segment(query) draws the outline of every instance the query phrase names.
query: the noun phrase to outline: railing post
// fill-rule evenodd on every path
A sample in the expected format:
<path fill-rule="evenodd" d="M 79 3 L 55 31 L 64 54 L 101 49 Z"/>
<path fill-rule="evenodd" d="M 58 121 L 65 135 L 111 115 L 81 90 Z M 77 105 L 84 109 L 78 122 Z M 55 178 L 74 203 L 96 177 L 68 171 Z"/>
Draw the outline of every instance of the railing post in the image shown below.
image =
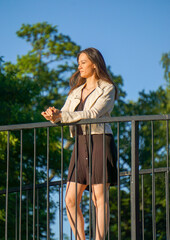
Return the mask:
<path fill-rule="evenodd" d="M 165 180 L 166 178 L 166 239 L 170 239 L 170 211 L 169 213 L 170 208 L 169 201 L 170 203 L 169 194 L 169 184 L 170 186 L 169 181 L 169 121 L 166 121 L 166 141 L 167 157 L 167 169 L 165 177 L 166 176 Z"/>
<path fill-rule="evenodd" d="M 33 178 L 33 240 L 35 240 L 36 231 L 35 228 L 36 230 L 35 226 L 36 228 L 35 224 L 36 226 L 35 217 L 35 208 L 36 192 L 36 130 L 34 127 L 34 163 Z"/>
<path fill-rule="evenodd" d="M 26 240 L 28 240 L 29 228 L 28 230 L 29 220 L 29 204 L 28 199 L 29 201 L 28 196 L 29 193 L 27 189 L 26 194 Z"/>
<path fill-rule="evenodd" d="M 49 208 L 50 210 L 49 194 L 49 126 L 47 129 L 47 240 L 50 240 L 50 212 Z"/>
<path fill-rule="evenodd" d="M 139 232 L 139 162 L 138 151 L 139 145 L 138 122 L 134 121 L 132 121 L 131 132 L 131 239 L 134 240 L 139 240 L 140 235 Z"/>
<path fill-rule="evenodd" d="M 106 214 L 106 145 L 105 130 L 105 124 L 104 122 L 103 137 L 103 183 L 104 199 L 104 217 L 103 215 L 104 219 L 104 240 L 106 237 L 106 216 L 105 218 Z"/>
<path fill-rule="evenodd" d="M 91 215 L 92 211 L 92 178 L 91 180 L 92 172 L 92 158 L 91 153 L 92 155 L 91 148 L 91 123 L 89 126 L 89 239 L 91 240 L 92 236 L 92 213 Z"/>
<path fill-rule="evenodd" d="M 64 173 L 63 166 L 63 158 L 64 160 L 63 151 L 63 127 L 61 127 L 61 238 L 59 239 L 63 240 L 63 171 Z"/>
<path fill-rule="evenodd" d="M 23 239 L 22 238 L 22 158 L 23 152 L 22 154 L 23 150 L 23 133 L 21 129 L 20 132 L 20 142 L 21 140 L 20 147 L 20 204 L 19 219 L 19 240 Z"/>
<path fill-rule="evenodd" d="M 16 204 L 15 213 L 16 213 L 15 220 L 15 240 L 19 239 L 18 238 L 18 223 L 17 225 L 18 217 L 18 202 L 17 191 L 16 194 Z"/>
<path fill-rule="evenodd" d="M 76 237 L 78 237 L 77 226 L 77 160 L 78 154 L 77 156 L 78 149 L 77 151 L 78 147 L 78 139 L 77 128 L 77 124 L 75 127 L 75 184 L 76 182 L 75 187 L 75 197 L 76 201 L 75 212 L 75 240 L 79 239 Z"/>
<path fill-rule="evenodd" d="M 9 192 L 8 194 L 9 188 L 9 148 L 10 134 L 8 130 L 7 137 L 7 165 L 6 180 L 6 206 L 5 211 L 6 209 L 5 216 L 5 240 L 9 239 L 8 238 L 8 202 Z"/>
<path fill-rule="evenodd" d="M 117 202 L 118 210 L 118 240 L 121 240 L 121 199 L 120 184 L 120 125 L 118 121 L 117 126 L 117 187 L 118 185 L 117 190 L 117 194 L 118 204 Z"/>

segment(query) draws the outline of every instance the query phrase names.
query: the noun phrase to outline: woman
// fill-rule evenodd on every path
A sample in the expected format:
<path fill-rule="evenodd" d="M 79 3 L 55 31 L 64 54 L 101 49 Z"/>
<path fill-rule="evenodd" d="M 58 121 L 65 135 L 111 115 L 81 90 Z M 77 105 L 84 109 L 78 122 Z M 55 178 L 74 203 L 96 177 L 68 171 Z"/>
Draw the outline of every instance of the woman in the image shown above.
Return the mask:
<path fill-rule="evenodd" d="M 117 88 L 108 75 L 105 62 L 100 52 L 94 48 L 87 48 L 79 53 L 77 58 L 78 64 L 78 69 L 72 76 L 70 80 L 71 89 L 67 99 L 61 111 L 53 107 L 49 107 L 42 115 L 48 120 L 54 123 L 60 121 L 63 123 L 70 123 L 89 118 L 96 118 L 109 117 L 114 105 L 114 101 L 117 97 Z M 103 179 L 103 137 L 104 129 L 103 124 L 91 124 L 92 166 L 92 199 L 96 208 L 96 240 L 101 240 L 104 236 L 104 202 Z M 89 163 L 88 159 L 89 143 L 89 130 L 86 125 L 78 126 L 77 166 L 77 235 L 78 239 L 85 240 L 84 223 L 83 216 L 79 205 L 84 191 L 89 186 Z M 110 125 L 106 123 L 105 125 L 106 143 L 106 184 L 107 190 L 105 208 L 105 221 L 107 228 L 109 224 L 109 186 L 116 184 L 117 179 L 116 156 L 116 150 Z M 67 182 L 66 197 L 65 199 L 68 218 L 72 229 L 75 235 L 75 208 L 76 204 L 75 191 L 75 149 L 74 147 L 70 163 Z M 73 138 L 74 135 L 74 127 L 70 125 L 70 133 Z"/>

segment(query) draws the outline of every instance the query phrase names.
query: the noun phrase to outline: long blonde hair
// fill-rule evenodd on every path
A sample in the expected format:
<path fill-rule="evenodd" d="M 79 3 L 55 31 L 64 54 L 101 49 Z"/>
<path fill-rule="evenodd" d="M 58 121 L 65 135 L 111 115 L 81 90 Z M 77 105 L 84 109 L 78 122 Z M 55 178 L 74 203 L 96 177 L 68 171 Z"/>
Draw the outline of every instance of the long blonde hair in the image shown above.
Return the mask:
<path fill-rule="evenodd" d="M 80 54 L 83 53 L 85 53 L 91 62 L 95 64 L 96 68 L 95 67 L 96 72 L 95 72 L 97 80 L 98 79 L 102 79 L 102 80 L 107 82 L 113 84 L 115 88 L 115 99 L 117 99 L 117 87 L 113 81 L 111 79 L 107 71 L 106 65 L 103 57 L 99 50 L 98 50 L 94 48 L 88 48 L 79 52 L 78 56 L 77 57 L 77 62 L 78 62 Z M 69 93 L 70 94 L 73 90 L 86 82 L 86 79 L 81 77 L 80 75 L 80 71 L 78 70 L 71 76 L 70 81 L 70 85 L 71 89 Z"/>

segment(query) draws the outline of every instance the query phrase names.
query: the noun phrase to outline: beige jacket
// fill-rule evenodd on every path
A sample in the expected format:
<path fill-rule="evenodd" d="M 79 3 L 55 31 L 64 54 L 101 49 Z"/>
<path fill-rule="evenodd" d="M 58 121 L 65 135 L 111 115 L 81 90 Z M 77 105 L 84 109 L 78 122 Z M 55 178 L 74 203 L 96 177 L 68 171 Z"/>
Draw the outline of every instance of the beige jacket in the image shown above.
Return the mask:
<path fill-rule="evenodd" d="M 72 91 L 69 95 L 64 105 L 61 110 L 62 111 L 62 115 L 61 122 L 64 123 L 71 123 L 76 122 L 82 119 L 90 119 L 95 118 L 109 117 L 114 105 L 115 91 L 114 85 L 113 85 L 102 80 L 100 80 L 99 79 L 97 88 L 90 94 L 85 102 L 83 111 L 75 111 L 76 107 L 77 107 L 81 100 L 81 93 L 83 88 L 85 84 L 84 84 L 77 88 Z M 101 124 L 92 124 L 91 127 L 91 134 L 102 134 L 104 130 L 103 124 L 99 123 Z M 106 123 L 105 126 L 105 133 L 113 134 L 112 133 L 112 132 L 110 124 Z M 72 138 L 75 134 L 74 133 L 74 126 L 70 126 L 70 134 Z M 82 127 L 83 134 L 84 136 L 87 132 L 87 126 L 85 125 L 80 126 Z"/>

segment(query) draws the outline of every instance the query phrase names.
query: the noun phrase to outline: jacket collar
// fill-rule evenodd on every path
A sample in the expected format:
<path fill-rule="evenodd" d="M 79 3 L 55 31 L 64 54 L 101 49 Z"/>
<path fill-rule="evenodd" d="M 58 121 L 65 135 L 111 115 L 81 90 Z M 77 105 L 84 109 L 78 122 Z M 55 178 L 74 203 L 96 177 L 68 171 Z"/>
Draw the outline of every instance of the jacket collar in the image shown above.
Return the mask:
<path fill-rule="evenodd" d="M 103 93 L 102 84 L 103 81 L 99 79 L 97 83 L 98 85 L 95 90 L 95 91 L 91 93 L 90 97 L 88 98 L 87 99 L 85 103 L 84 109 L 86 105 L 87 106 L 89 107 L 87 108 L 91 108 L 92 106 L 95 102 L 102 94 Z M 85 84 L 84 84 L 80 86 L 76 89 L 75 90 L 75 95 L 74 99 L 76 100 L 76 106 L 80 103 L 81 99 L 82 89 L 84 88 Z"/>
<path fill-rule="evenodd" d="M 93 98 L 95 96 L 98 98 L 103 92 L 102 87 L 101 89 L 102 84 L 102 80 L 99 79 L 97 83 L 98 85 L 95 90 L 92 94 L 93 94 Z M 77 99 L 81 100 L 82 89 L 83 89 L 86 83 L 78 87 L 75 91 L 75 99 Z"/>

